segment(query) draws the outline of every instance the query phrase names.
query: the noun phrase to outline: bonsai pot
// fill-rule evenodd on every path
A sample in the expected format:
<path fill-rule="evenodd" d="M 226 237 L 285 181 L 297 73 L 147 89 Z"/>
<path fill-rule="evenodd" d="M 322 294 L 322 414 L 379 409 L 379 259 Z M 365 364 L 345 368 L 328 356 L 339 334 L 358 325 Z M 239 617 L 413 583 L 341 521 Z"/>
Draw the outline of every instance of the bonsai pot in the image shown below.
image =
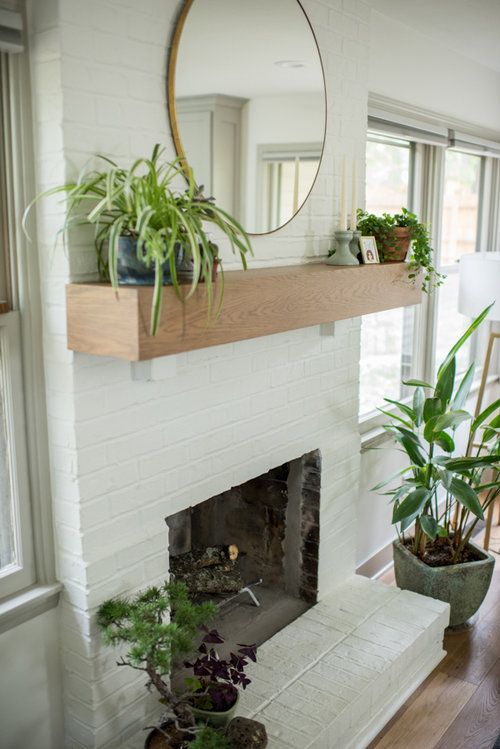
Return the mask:
<path fill-rule="evenodd" d="M 199 722 L 208 723 L 216 728 L 225 728 L 234 716 L 238 706 L 239 700 L 239 693 L 236 691 L 236 698 L 234 704 L 227 710 L 218 712 L 214 711 L 197 708 L 191 705 L 191 709 L 194 717 L 197 723 Z"/>
<path fill-rule="evenodd" d="M 410 227 L 401 227 L 397 226 L 392 229 L 393 236 L 392 245 L 385 248 L 384 251 L 384 262 L 403 262 L 407 255 L 409 249 L 411 238 L 411 231 Z"/>
<path fill-rule="evenodd" d="M 396 539 L 393 543 L 393 552 L 396 582 L 398 587 L 416 592 L 442 601 L 450 603 L 450 626 L 457 626 L 463 624 L 477 612 L 485 597 L 491 582 L 495 561 L 491 555 L 469 541 L 469 548 L 474 551 L 475 560 L 452 565 L 433 567 L 424 563 Z"/>
<path fill-rule="evenodd" d="M 160 731 L 158 728 L 154 728 L 147 736 L 144 745 L 145 749 L 180 749 L 185 745 L 187 735 L 177 730 L 173 724 L 163 724 Z"/>
<path fill-rule="evenodd" d="M 121 285 L 154 285 L 155 281 L 155 269 L 153 264 L 148 268 L 138 256 L 137 243 L 136 238 L 131 236 L 120 236 L 118 242 L 117 267 L 118 283 Z M 163 267 L 163 285 L 172 285 L 169 263 L 165 263 Z"/>

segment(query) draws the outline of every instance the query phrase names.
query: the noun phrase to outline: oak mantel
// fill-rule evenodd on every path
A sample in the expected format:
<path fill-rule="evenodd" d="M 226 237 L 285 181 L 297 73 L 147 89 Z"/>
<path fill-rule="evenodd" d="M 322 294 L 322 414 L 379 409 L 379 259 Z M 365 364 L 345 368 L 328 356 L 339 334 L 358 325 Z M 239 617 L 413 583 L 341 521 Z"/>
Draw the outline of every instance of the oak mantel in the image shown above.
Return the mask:
<path fill-rule="evenodd" d="M 69 284 L 67 290 L 68 348 L 76 351 L 138 361 L 320 324 L 388 309 L 418 304 L 421 300 L 420 288 L 407 280 L 407 266 L 403 263 L 351 266 L 330 266 L 315 263 L 303 265 L 226 272 L 223 307 L 217 319 L 208 320 L 203 284 L 185 305 L 177 298 L 172 287 L 164 287 L 162 316 L 157 336 L 149 336 L 149 325 L 152 287 L 121 287 L 117 296 L 108 283 Z"/>

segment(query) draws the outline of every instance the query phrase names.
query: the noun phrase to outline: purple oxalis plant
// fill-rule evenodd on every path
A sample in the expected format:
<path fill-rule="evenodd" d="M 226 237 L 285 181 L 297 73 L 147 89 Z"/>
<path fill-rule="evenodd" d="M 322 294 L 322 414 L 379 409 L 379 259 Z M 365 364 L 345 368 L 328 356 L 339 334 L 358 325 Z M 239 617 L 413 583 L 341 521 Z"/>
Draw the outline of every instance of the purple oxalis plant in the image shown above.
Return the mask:
<path fill-rule="evenodd" d="M 236 653 L 230 653 L 228 659 L 221 659 L 213 645 L 223 644 L 224 640 L 217 630 L 204 628 L 205 634 L 198 649 L 198 657 L 192 662 L 185 662 L 185 666 L 192 669 L 194 678 L 186 678 L 186 683 L 193 691 L 192 703 L 195 707 L 216 712 L 222 712 L 231 708 L 237 700 L 238 687 L 244 689 L 252 682 L 244 672 L 250 660 L 256 662 L 256 654 L 257 648 L 255 644 L 251 645 L 238 644 L 238 649 Z"/>

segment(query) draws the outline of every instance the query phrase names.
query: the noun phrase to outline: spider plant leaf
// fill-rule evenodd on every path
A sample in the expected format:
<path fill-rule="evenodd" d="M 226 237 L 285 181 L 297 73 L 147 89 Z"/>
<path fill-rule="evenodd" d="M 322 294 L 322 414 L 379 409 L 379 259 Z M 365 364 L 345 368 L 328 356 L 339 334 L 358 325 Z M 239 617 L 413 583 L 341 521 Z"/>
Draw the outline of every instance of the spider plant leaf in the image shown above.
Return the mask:
<path fill-rule="evenodd" d="M 108 239 L 109 243 L 109 256 L 108 263 L 111 285 L 116 289 L 118 288 L 117 265 L 118 246 L 121 233 L 124 222 L 124 218 L 119 216 L 111 226 Z"/>

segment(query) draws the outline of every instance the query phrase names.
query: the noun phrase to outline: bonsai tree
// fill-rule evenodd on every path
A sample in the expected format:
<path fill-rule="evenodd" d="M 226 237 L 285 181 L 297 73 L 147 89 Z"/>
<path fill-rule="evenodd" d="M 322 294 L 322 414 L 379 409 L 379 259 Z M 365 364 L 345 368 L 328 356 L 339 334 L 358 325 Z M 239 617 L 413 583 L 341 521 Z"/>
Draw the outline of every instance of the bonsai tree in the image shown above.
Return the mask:
<path fill-rule="evenodd" d="M 384 428 L 394 439 L 408 459 L 407 465 L 397 474 L 377 485 L 373 490 L 379 490 L 397 480 L 397 485 L 387 493 L 393 504 L 392 522 L 397 526 L 399 540 L 424 562 L 432 563 L 435 555 L 438 565 L 457 564 L 468 560 L 468 544 L 479 520 L 484 518 L 484 513 L 500 494 L 500 399 L 492 403 L 474 418 L 464 407 L 474 378 L 474 363 L 456 383 L 456 354 L 488 314 L 489 306 L 472 323 L 464 334 L 451 349 L 439 368 L 434 385 L 417 380 L 410 380 L 403 383 L 415 389 L 411 405 L 387 398 L 386 402 L 396 407 L 397 413 L 380 410 L 392 420 Z M 457 427 L 468 424 L 467 447 L 464 454 L 457 454 L 455 435 Z M 406 533 L 414 523 L 415 527 L 412 538 L 407 538 Z"/>
<path fill-rule="evenodd" d="M 246 270 L 246 255 L 252 253 L 248 235 L 239 223 L 216 204 L 214 198 L 206 198 L 194 178 L 192 170 L 179 160 L 168 162 L 162 159 L 164 151 L 157 143 L 150 158 L 138 158 L 130 168 L 121 167 L 109 158 L 97 154 L 104 167 L 100 170 L 83 169 L 76 180 L 48 190 L 35 198 L 26 209 L 23 219 L 23 226 L 26 232 L 26 219 L 31 208 L 38 199 L 56 194 L 64 194 L 67 201 L 67 213 L 60 231 L 64 238 L 70 227 L 89 224 L 94 227 L 98 269 L 101 279 L 110 281 L 114 289 L 118 289 L 118 260 L 120 237 L 131 237 L 135 242 L 138 260 L 145 268 L 154 270 L 154 291 L 151 315 L 151 335 L 156 334 L 161 312 L 162 288 L 167 272 L 180 299 L 188 298 L 194 293 L 200 280 L 205 282 L 209 312 L 213 302 L 213 290 L 212 277 L 218 249 L 209 240 L 204 227 L 211 224 L 224 233 Z M 182 293 L 177 271 L 179 259 L 192 265 L 191 285 L 186 295 Z M 173 183 L 184 182 L 186 174 L 188 178 L 188 188 L 180 192 Z"/>
<path fill-rule="evenodd" d="M 422 283 L 423 292 L 429 292 L 443 283 L 445 276 L 437 271 L 433 264 L 433 250 L 430 244 L 429 228 L 419 221 L 416 215 L 403 206 L 401 213 L 392 215 L 385 212 L 380 216 L 358 209 L 357 214 L 357 228 L 363 235 L 376 237 L 377 245 L 382 263 L 390 253 L 396 241 L 395 228 L 402 227 L 408 227 L 411 246 L 411 253 L 409 259 L 409 268 L 408 277 L 413 280 L 421 273 L 423 274 Z"/>
<path fill-rule="evenodd" d="M 200 627 L 206 624 L 216 613 L 216 606 L 209 602 L 196 605 L 189 600 L 186 587 L 182 583 L 166 582 L 163 586 L 147 588 L 132 599 L 116 598 L 103 602 L 97 613 L 97 621 L 106 644 L 117 646 L 123 643 L 128 649 L 118 662 L 118 666 L 127 666 L 144 672 L 148 678 L 147 687 L 156 689 L 165 708 L 161 726 L 173 725 L 177 731 L 185 733 L 187 742 L 196 734 L 195 721 L 186 694 L 176 695 L 171 689 L 167 677 L 175 661 L 191 654 L 195 649 Z M 222 749 L 225 743 L 214 743 L 197 744 Z"/>

